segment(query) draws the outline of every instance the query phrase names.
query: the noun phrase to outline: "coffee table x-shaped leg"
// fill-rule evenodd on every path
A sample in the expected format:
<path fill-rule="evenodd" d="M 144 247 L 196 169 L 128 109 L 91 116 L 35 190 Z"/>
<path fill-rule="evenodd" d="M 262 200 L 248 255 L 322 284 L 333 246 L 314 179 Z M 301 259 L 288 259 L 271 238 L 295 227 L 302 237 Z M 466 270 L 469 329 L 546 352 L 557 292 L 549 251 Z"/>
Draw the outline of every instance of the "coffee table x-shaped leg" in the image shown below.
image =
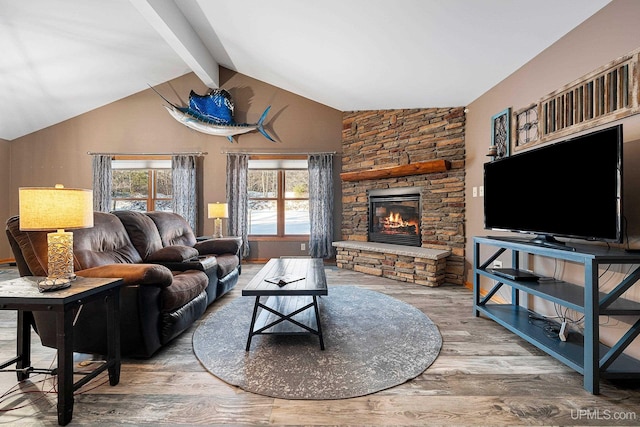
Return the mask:
<path fill-rule="evenodd" d="M 256 296 L 246 348 L 246 352 L 250 350 L 251 342 L 254 335 L 269 334 L 312 334 L 318 336 L 321 350 L 324 350 L 324 344 L 320 319 L 318 303 L 316 295 L 311 296 L 312 300 L 309 303 L 309 296 L 301 296 L 292 295 L 290 296 L 271 296 L 264 305 L 260 301 L 260 296 Z M 294 317 L 313 308 L 313 313 L 310 312 L 299 320 L 294 319 Z M 264 310 L 258 315 L 259 307 Z M 293 310 L 286 314 L 284 310 Z"/>

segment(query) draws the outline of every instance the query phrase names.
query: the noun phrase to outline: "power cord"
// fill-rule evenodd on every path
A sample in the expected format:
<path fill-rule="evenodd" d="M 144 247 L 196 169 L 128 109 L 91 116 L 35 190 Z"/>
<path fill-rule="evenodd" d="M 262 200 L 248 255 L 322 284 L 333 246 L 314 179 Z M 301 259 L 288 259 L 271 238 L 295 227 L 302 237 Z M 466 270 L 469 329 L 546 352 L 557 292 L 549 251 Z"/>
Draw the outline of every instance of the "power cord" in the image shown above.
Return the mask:
<path fill-rule="evenodd" d="M 530 324 L 539 328 L 544 332 L 547 338 L 556 340 L 560 339 L 559 334 L 561 326 L 556 322 L 551 320 L 546 317 L 532 311 L 529 311 L 529 324 Z"/>
<path fill-rule="evenodd" d="M 56 405 L 56 400 L 51 401 L 48 398 L 50 394 L 57 395 L 57 375 L 52 375 L 47 373 L 35 375 L 44 375 L 43 379 L 34 382 L 29 378 L 18 382 L 8 390 L 0 396 L 0 405 L 2 405 L 2 409 L 0 409 L 0 414 L 24 408 L 32 405 L 42 409 L 40 410 L 48 409 Z M 42 408 L 39 403 L 43 400 L 49 402 L 49 408 Z M 55 356 L 49 366 L 49 371 L 53 371 L 53 367 L 57 358 Z M 26 398 L 26 396 L 37 393 L 39 396 L 33 400 Z M 13 398 L 16 402 L 16 406 L 10 407 L 5 407 L 10 405 Z M 21 404 L 17 403 L 24 400 L 26 403 Z M 35 387 L 35 389 L 28 389 L 28 387 Z M 50 386 L 45 388 L 50 382 Z"/>

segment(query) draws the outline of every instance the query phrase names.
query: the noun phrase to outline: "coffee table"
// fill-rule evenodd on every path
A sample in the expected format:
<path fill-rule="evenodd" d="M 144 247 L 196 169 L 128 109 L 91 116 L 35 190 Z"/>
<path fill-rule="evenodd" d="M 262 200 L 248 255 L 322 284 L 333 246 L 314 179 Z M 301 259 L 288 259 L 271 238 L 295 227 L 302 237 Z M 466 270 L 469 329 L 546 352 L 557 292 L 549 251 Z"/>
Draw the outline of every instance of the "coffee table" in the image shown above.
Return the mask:
<path fill-rule="evenodd" d="M 21 277 L 16 279 L 0 282 L 0 310 L 17 310 L 17 356 L 0 364 L 0 371 L 15 363 L 16 369 L 10 372 L 16 372 L 19 381 L 27 379 L 31 373 L 43 373 L 58 374 L 58 400 L 57 411 L 59 425 L 66 425 L 71 421 L 74 403 L 73 392 L 81 387 L 102 372 L 108 370 L 110 386 L 117 385 L 119 381 L 121 360 L 120 359 L 119 293 L 123 280 L 111 278 L 86 278 L 78 277 L 68 288 L 40 293 L 36 284 L 43 277 Z M 76 312 L 86 303 L 95 300 L 104 300 L 107 306 L 107 320 L 108 328 L 105 338 L 108 344 L 107 362 L 74 383 L 73 360 L 73 323 Z M 32 311 L 46 311 L 55 313 L 57 344 L 57 367 L 53 370 L 32 368 L 31 363 L 30 346 L 31 342 L 30 335 L 34 323 Z"/>
<path fill-rule="evenodd" d="M 267 263 L 246 286 L 242 292 L 242 296 L 255 296 L 255 303 L 246 347 L 246 351 L 250 350 L 251 343 L 253 336 L 264 334 L 294 335 L 303 334 L 318 335 L 321 350 L 325 350 L 319 313 L 318 296 L 328 295 L 326 278 L 322 259 L 300 258 L 273 258 Z M 299 279 L 280 286 L 266 280 L 289 275 L 290 280 Z M 268 298 L 265 303 L 260 302 L 262 297 Z"/>

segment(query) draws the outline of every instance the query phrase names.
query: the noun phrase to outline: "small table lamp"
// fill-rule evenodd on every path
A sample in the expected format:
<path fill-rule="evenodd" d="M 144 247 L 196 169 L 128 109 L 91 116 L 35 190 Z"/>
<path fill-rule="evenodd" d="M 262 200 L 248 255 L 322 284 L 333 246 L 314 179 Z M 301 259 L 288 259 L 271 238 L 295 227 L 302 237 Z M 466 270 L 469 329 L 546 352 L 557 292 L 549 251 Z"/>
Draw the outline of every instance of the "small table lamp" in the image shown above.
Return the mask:
<path fill-rule="evenodd" d="M 46 187 L 29 187 L 19 188 L 19 200 L 20 230 L 27 231 L 39 231 L 58 230 L 47 234 L 48 250 L 48 279 L 62 283 L 68 283 L 75 279 L 73 260 L 73 234 L 63 229 L 93 228 L 93 194 L 91 190 L 66 188 L 58 184 L 54 188 Z"/>
<path fill-rule="evenodd" d="M 214 218 L 214 230 L 213 237 L 218 238 L 223 237 L 222 228 L 222 218 L 228 218 L 228 203 L 220 203 L 208 203 L 208 218 Z"/>

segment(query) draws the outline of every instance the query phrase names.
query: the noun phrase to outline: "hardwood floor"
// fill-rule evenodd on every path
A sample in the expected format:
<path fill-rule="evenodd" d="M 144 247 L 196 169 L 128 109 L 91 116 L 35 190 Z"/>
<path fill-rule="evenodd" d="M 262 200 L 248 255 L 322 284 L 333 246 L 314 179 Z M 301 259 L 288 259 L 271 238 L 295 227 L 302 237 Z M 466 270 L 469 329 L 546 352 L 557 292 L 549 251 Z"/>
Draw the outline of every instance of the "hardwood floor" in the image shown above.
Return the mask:
<path fill-rule="evenodd" d="M 443 347 L 435 363 L 417 378 L 402 385 L 371 395 L 352 399 L 323 401 L 289 401 L 252 394 L 226 384 L 210 374 L 200 365 L 192 350 L 191 340 L 196 324 L 149 360 L 124 360 L 120 385 L 109 387 L 106 375 L 89 383 L 76 394 L 72 425 L 374 425 L 492 425 L 640 425 L 640 387 L 603 382 L 600 395 L 594 396 L 583 390 L 581 376 L 488 319 L 472 317 L 472 291 L 459 286 L 429 288 L 366 275 L 329 266 L 326 270 L 329 286 L 355 285 L 381 292 L 409 303 L 425 312 L 438 326 L 443 338 Z M 18 392 L 0 401 L 0 425 L 56 426 L 55 394 L 43 395 L 39 390 L 53 388 L 51 381 L 41 385 L 42 374 L 21 385 Z M 15 353 L 15 313 L 0 310 L 0 360 L 6 360 Z M 241 297 L 241 290 L 262 265 L 246 264 L 240 282 L 230 293 L 209 307 L 208 312 L 214 311 L 235 298 Z M 33 345 L 35 366 L 46 367 L 53 363 L 54 350 L 43 348 L 35 337 Z M 1 373 L 0 378 L 0 396 L 16 385 L 15 373 Z"/>

